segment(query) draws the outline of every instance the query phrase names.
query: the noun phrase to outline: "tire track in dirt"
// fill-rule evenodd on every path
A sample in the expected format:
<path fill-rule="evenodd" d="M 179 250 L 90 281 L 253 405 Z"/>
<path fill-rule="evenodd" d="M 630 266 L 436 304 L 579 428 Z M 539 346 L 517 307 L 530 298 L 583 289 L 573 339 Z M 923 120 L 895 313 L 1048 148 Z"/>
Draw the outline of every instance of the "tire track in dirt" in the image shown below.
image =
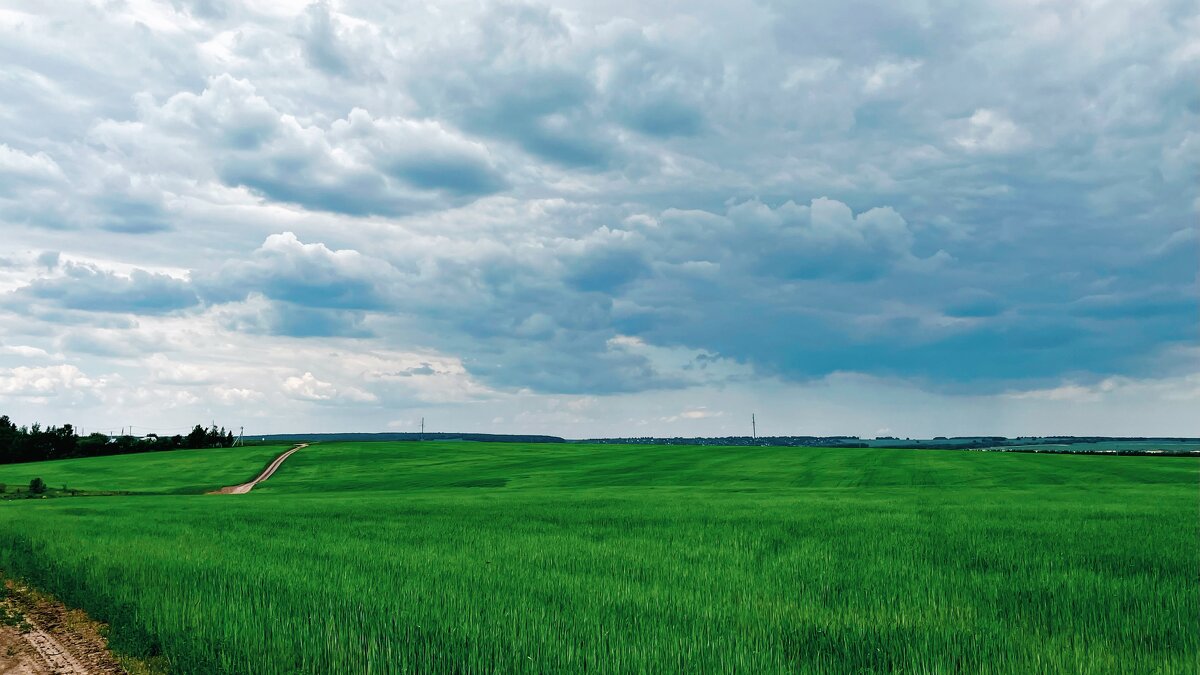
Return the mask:
<path fill-rule="evenodd" d="M 301 443 L 280 455 L 272 461 L 260 475 L 253 480 L 249 482 L 237 485 L 224 487 L 214 492 L 214 494 L 244 494 L 249 492 L 260 482 L 267 480 L 279 467 L 285 460 L 298 450 L 308 446 L 308 443 Z"/>
<path fill-rule="evenodd" d="M 0 673 L 19 675 L 99 675 L 122 674 L 126 672 L 108 650 L 102 624 L 95 622 L 80 610 L 68 608 L 56 600 L 11 580 L 4 583 L 7 596 L 0 603 L 0 608 L 7 620 L 0 626 Z"/>
<path fill-rule="evenodd" d="M 36 623 L 30 622 L 31 628 L 24 636 L 33 646 L 45 660 L 55 675 L 85 675 L 89 672 L 86 667 L 75 658 L 71 653 L 49 634 L 38 627 Z"/>

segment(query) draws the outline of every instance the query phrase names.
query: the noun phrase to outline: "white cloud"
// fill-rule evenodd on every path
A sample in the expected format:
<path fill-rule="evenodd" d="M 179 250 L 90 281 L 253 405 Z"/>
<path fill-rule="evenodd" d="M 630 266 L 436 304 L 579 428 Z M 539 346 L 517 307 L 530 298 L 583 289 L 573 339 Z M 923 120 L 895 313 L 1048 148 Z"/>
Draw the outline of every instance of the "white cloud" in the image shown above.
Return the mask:
<path fill-rule="evenodd" d="M 784 89 L 792 89 L 802 85 L 817 83 L 834 73 L 840 65 L 840 60 L 832 58 L 820 58 L 806 61 L 792 67 L 787 73 L 782 85 Z"/>
<path fill-rule="evenodd" d="M 1031 139 L 1029 132 L 1019 126 L 1000 111 L 988 109 L 978 109 L 961 125 L 962 131 L 953 139 L 959 146 L 970 152 L 981 152 L 1002 153 L 1014 151 L 1028 144 Z"/>
<path fill-rule="evenodd" d="M 0 190 L 7 190 L 20 185 L 22 181 L 35 182 L 56 182 L 64 179 L 63 173 L 56 161 L 43 152 L 29 154 L 0 143 L 0 178 L 5 179 L 0 186 Z"/>
<path fill-rule="evenodd" d="M 880 62 L 866 70 L 863 91 L 870 94 L 877 93 L 904 83 L 922 64 L 921 60 L 910 59 L 897 62 L 889 61 Z"/>
<path fill-rule="evenodd" d="M 691 421 L 702 420 L 720 417 L 724 414 L 723 411 L 711 411 L 704 407 L 686 410 L 673 415 L 661 418 L 661 422 L 672 423 L 680 421 L 690 422 Z"/>
<path fill-rule="evenodd" d="M 285 393 L 294 398 L 310 401 L 332 401 L 343 400 L 353 402 L 373 402 L 377 400 L 376 396 L 368 392 L 352 387 L 336 387 L 331 383 L 319 380 L 310 372 L 306 372 L 301 376 L 291 376 L 283 381 L 282 386 Z"/>
<path fill-rule="evenodd" d="M 33 397 L 55 396 L 72 391 L 90 391 L 104 386 L 104 379 L 92 379 L 74 365 L 65 364 L 56 366 L 34 367 L 23 366 L 9 369 L 0 369 L 0 396 Z"/>
<path fill-rule="evenodd" d="M 255 404 L 263 402 L 266 398 L 264 394 L 256 390 L 246 388 L 218 386 L 212 388 L 211 392 L 216 401 L 224 405 L 233 406 L 249 404 L 254 403 Z"/>
<path fill-rule="evenodd" d="M 178 92 L 159 107 L 144 99 L 141 103 L 142 133 L 153 129 L 164 136 L 158 143 L 185 143 L 191 153 L 205 155 L 217 179 L 231 186 L 244 186 L 272 200 L 298 204 L 310 209 L 361 215 L 377 214 L 396 215 L 457 205 L 503 189 L 506 184 L 485 144 L 464 137 L 441 121 L 374 116 L 363 108 L 351 108 L 345 117 L 324 125 L 311 123 L 276 108 L 248 81 L 223 75 L 211 78 L 202 93 Z"/>
<path fill-rule="evenodd" d="M 1138 398 L 1144 401 L 1164 400 L 1200 402 L 1200 375 L 1152 379 L 1146 378 L 1108 377 L 1094 383 L 1065 382 L 1054 387 L 1013 391 L 1002 395 L 1007 398 L 1019 400 L 1032 400 L 1086 403 L 1114 402 Z"/>
<path fill-rule="evenodd" d="M 162 354 L 155 354 L 146 360 L 151 372 L 151 376 L 156 382 L 164 384 L 189 385 L 211 384 L 217 379 L 218 373 L 212 369 L 194 364 L 176 362 Z"/>
<path fill-rule="evenodd" d="M 0 345 L 0 354 L 14 355 L 26 358 L 50 358 L 50 354 L 46 350 L 36 347 L 25 345 Z"/>

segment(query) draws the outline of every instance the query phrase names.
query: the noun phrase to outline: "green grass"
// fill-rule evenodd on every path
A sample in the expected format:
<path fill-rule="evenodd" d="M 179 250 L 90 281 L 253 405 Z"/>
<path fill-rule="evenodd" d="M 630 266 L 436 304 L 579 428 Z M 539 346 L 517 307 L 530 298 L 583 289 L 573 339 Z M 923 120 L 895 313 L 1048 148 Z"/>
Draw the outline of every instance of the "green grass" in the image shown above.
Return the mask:
<path fill-rule="evenodd" d="M 253 479 L 272 459 L 291 445 L 275 445 L 157 452 L 16 464 L 0 465 L 0 484 L 6 484 L 9 494 L 17 488 L 26 489 L 31 479 L 41 477 L 51 489 L 59 490 L 65 485 L 69 489 L 88 491 L 109 491 L 163 493 L 200 493 L 228 485 L 241 483 Z"/>
<path fill-rule="evenodd" d="M 1165 452 L 1188 452 L 1200 451 L 1200 443 L 1190 442 L 1166 441 L 1160 440 L 1154 441 L 1119 440 L 1121 441 L 1101 441 L 1083 444 L 1069 444 L 1048 442 L 1034 444 L 1028 447 L 1080 452 L 1121 451 L 1133 451 L 1142 452 L 1159 450 Z"/>
<path fill-rule="evenodd" d="M 294 455 L 277 475 L 257 489 L 273 492 L 305 492 L 317 490 L 391 490 L 466 487 L 474 480 L 502 481 L 513 489 L 671 486 L 725 490 L 757 488 L 874 488 L 908 486 L 951 487 L 1031 487 L 1041 485 L 1114 485 L 1159 483 L 1178 485 L 1196 481 L 1200 460 L 1184 458 L 1154 458 L 1146 462 L 1108 456 L 1047 455 L 1032 459 L 1019 453 L 967 453 L 960 451 L 830 448 L 667 446 L 557 444 L 499 444 L 450 442 L 410 443 L 343 443 L 313 446 Z"/>
<path fill-rule="evenodd" d="M 246 496 L 160 495 L 0 503 L 0 570 L 18 575 L 113 624 L 113 645 L 142 656 L 161 653 L 176 673 L 491 672 L 1194 672 L 1200 644 L 1195 621 L 1200 612 L 1197 492 L 1200 462 L 1194 459 L 1054 456 L 937 451 L 483 444 L 447 443 L 320 444 L 297 452 L 270 480 Z"/>

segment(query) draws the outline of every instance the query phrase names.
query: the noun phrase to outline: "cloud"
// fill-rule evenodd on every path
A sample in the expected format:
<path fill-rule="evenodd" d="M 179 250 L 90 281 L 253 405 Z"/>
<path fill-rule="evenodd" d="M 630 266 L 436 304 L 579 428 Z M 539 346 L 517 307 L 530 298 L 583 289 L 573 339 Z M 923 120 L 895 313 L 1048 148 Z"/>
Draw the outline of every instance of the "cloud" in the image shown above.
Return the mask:
<path fill-rule="evenodd" d="M 703 405 L 729 415 L 680 422 L 715 430 L 742 413 L 717 401 L 688 398 L 693 390 L 777 381 L 797 390 L 841 372 L 865 375 L 876 393 L 895 377 L 948 397 L 1093 385 L 1108 378 L 1169 378 L 1196 367 L 1180 355 L 1194 329 L 1198 91 L 1197 12 L 1167 1 L 1130 4 L 991 3 L 955 6 L 829 2 L 658 6 L 509 3 L 303 3 L 255 7 L 208 1 L 116 5 L 98 13 L 71 0 L 0 17 L 0 40 L 11 63 L 0 80 L 0 340 L 26 345 L 106 377 L 105 397 L 84 404 L 154 411 L 158 395 L 184 411 L 231 405 L 237 389 L 262 393 L 254 412 L 279 421 L 320 408 L 281 389 L 299 357 L 334 388 L 361 387 L 380 401 L 342 401 L 327 423 L 377 425 L 381 408 L 429 405 L 431 415 L 449 415 L 447 406 L 530 397 L 546 403 L 546 417 L 521 417 L 521 408 L 455 415 L 503 425 L 587 418 L 561 402 L 592 395 L 611 420 L 649 425 Z M 238 375 L 209 383 L 159 382 L 150 361 L 159 353 L 174 362 Z M 1039 399 L 994 398 L 1034 420 Z M 650 400 L 667 400 L 650 415 L 604 401 Z M 260 372 L 242 363 L 247 354 L 274 365 Z M 1168 390 L 1145 389 L 1146 397 L 1165 402 Z M 374 352 L 407 356 L 364 363 Z M 899 426 L 871 420 L 861 430 Z"/>
<path fill-rule="evenodd" d="M 146 363 L 154 381 L 161 384 L 182 385 L 191 385 L 212 384 L 217 378 L 217 372 L 213 369 L 188 363 L 176 362 L 160 354 L 154 354 L 147 359 Z"/>
<path fill-rule="evenodd" d="M 458 26 L 454 39 L 434 42 L 416 51 L 423 67 L 437 70 L 441 76 L 414 81 L 413 94 L 426 110 L 450 117 L 477 134 L 513 142 L 531 156 L 562 168 L 596 171 L 631 165 L 639 153 L 638 141 L 628 137 L 627 131 L 662 140 L 693 137 L 709 128 L 704 108 L 723 78 L 721 64 L 708 52 L 662 38 L 628 20 L 616 20 L 600 26 L 578 24 L 565 12 L 530 4 L 497 4 Z"/>
<path fill-rule="evenodd" d="M 944 311 L 948 316 L 964 318 L 983 318 L 996 316 L 1004 310 L 1005 304 L 1003 300 L 994 294 L 984 290 L 968 288 L 955 292 L 949 299 Z"/>
<path fill-rule="evenodd" d="M 867 74 L 863 87 L 864 92 L 871 94 L 878 93 L 898 85 L 908 79 L 921 66 L 921 61 L 914 59 L 907 59 L 899 62 L 885 61 L 879 62 L 867 70 Z"/>
<path fill-rule="evenodd" d="M 580 291 L 612 293 L 650 272 L 650 265 L 646 255 L 648 248 L 643 237 L 634 232 L 601 228 L 581 239 L 569 242 L 564 247 L 566 254 L 561 261 L 566 270 L 565 279 L 572 286 Z"/>
<path fill-rule="evenodd" d="M 301 376 L 290 376 L 282 382 L 282 389 L 288 396 L 306 401 L 323 402 L 373 402 L 377 400 L 376 396 L 368 392 L 352 387 L 337 387 L 330 383 L 319 380 L 310 372 L 306 372 Z"/>
<path fill-rule="evenodd" d="M 211 392 L 215 400 L 223 405 L 232 406 L 236 406 L 254 403 L 256 404 L 264 401 L 267 397 L 261 392 L 253 389 L 234 387 L 217 386 L 212 388 Z"/>
<path fill-rule="evenodd" d="M 181 92 L 171 97 L 161 106 L 143 105 L 143 120 L 163 133 L 193 145 L 198 153 L 212 152 L 212 164 L 219 179 L 229 185 L 244 186 L 272 199 L 298 204 L 308 208 L 357 215 L 399 215 L 465 203 L 506 188 L 506 182 L 485 145 L 470 140 L 436 120 L 416 120 L 399 117 L 375 117 L 360 107 L 326 126 L 308 124 L 275 108 L 247 81 L 224 75 L 211 79 L 202 93 Z"/>
<path fill-rule="evenodd" d="M 0 180 L 0 195 L 7 194 L 24 186 L 35 185 L 42 183 L 55 183 L 65 180 L 65 176 L 55 160 L 43 152 L 30 154 L 0 142 Z"/>
<path fill-rule="evenodd" d="M 169 349 L 170 345 L 161 338 L 130 331 L 138 324 L 126 323 L 127 324 L 75 327 L 61 334 L 58 338 L 58 344 L 63 352 L 79 356 L 96 356 L 121 359 L 137 358 Z"/>
<path fill-rule="evenodd" d="M 564 19 L 554 10 L 527 5 L 512 5 L 487 8 L 485 15 L 467 24 L 454 43 L 433 46 L 424 56 L 430 68 L 437 68 L 442 76 L 417 82 L 416 96 L 430 109 L 448 114 L 476 132 L 514 140 L 527 152 L 561 165 L 580 167 L 602 166 L 608 162 L 612 147 L 601 140 L 606 136 L 604 129 L 582 130 L 581 125 L 587 121 L 589 100 L 594 95 L 586 54 L 581 53 Z"/>
<path fill-rule="evenodd" d="M 365 313 L 358 311 L 309 307 L 291 302 L 271 301 L 258 294 L 249 297 L 246 302 L 222 306 L 217 312 L 221 325 L 228 329 L 255 335 L 299 337 L 349 337 L 364 338 L 374 335 L 364 325 Z"/>
<path fill-rule="evenodd" d="M 682 411 L 676 414 L 661 418 L 661 421 L 671 423 L 682 421 L 688 422 L 719 417 L 723 416 L 723 411 L 711 411 L 704 407 L 691 409 Z"/>
<path fill-rule="evenodd" d="M 817 2 L 798 4 L 776 1 L 766 3 L 778 16 L 774 26 L 777 45 L 783 50 L 804 54 L 835 55 L 841 58 L 862 58 L 881 53 L 905 56 L 924 54 L 935 36 L 946 37 L 939 29 L 948 28 L 941 21 L 952 20 L 955 13 L 953 9 L 938 13 L 939 21 L 934 22 L 929 9 L 918 3 L 894 3 L 883 7 L 861 0 L 846 2 Z"/>
<path fill-rule="evenodd" d="M 419 365 L 394 371 L 374 373 L 371 376 L 378 379 L 407 378 L 417 376 L 425 376 L 434 375 L 439 372 L 429 362 L 424 362 Z"/>
<path fill-rule="evenodd" d="M 1029 134 L 1001 112 L 989 109 L 978 109 L 963 123 L 959 125 L 962 129 L 954 139 L 957 144 L 968 152 L 982 152 L 1003 153 L 1012 151 L 1026 145 L 1030 140 Z"/>
<path fill-rule="evenodd" d="M 61 266 L 61 274 L 37 278 L 29 284 L 9 294 L 5 302 L 11 306 L 31 303 L 68 310 L 87 312 L 100 312 L 146 314 L 150 315 L 171 312 L 195 306 L 199 300 L 186 281 L 167 275 L 136 269 L 125 275 L 114 273 L 86 263 L 67 263 Z"/>
<path fill-rule="evenodd" d="M 48 269 L 53 269 L 59 266 L 60 258 L 60 253 L 57 251 L 45 251 L 37 256 L 37 263 L 42 266 Z"/>
<path fill-rule="evenodd" d="M 244 299 L 254 292 L 267 298 L 305 307 L 344 310 L 381 309 L 390 303 L 388 287 L 395 279 L 398 273 L 389 263 L 353 250 L 333 250 L 321 243 L 304 244 L 290 231 L 269 236 L 248 260 L 230 261 L 205 274 L 198 275 L 197 285 L 205 297 L 216 302 Z"/>
<path fill-rule="evenodd" d="M 38 358 L 43 359 L 50 358 L 50 354 L 45 350 L 40 348 L 27 345 L 0 345 L 0 354 L 20 356 L 20 357 L 29 359 Z"/>
<path fill-rule="evenodd" d="M 1193 375 L 1189 377 L 1156 380 L 1138 379 L 1126 377 L 1109 377 L 1093 383 L 1069 381 L 1050 388 L 1010 391 L 1003 394 L 1006 398 L 1018 400 L 1057 401 L 1080 403 L 1094 403 L 1109 400 L 1125 400 L 1137 398 L 1149 400 L 1165 397 L 1175 401 L 1200 401 L 1200 376 Z"/>
<path fill-rule="evenodd" d="M 44 367 L 28 367 L 24 366 L 7 369 L 0 369 L 0 396 L 19 397 L 42 397 L 55 396 L 73 391 L 88 391 L 104 386 L 104 381 L 90 378 L 74 365 L 64 364 Z"/>
<path fill-rule="evenodd" d="M 152 178 L 128 171 L 125 167 L 89 155 L 66 171 L 52 158 L 43 152 L 32 155 L 0 145 L 0 202 L 7 220 L 54 229 L 98 228 L 121 233 L 151 233 L 169 230 L 171 217 L 163 189 Z"/>
<path fill-rule="evenodd" d="M 338 25 L 332 14 L 329 3 L 324 1 L 311 3 L 304 12 L 299 34 L 305 56 L 313 67 L 333 75 L 348 75 L 351 69 L 349 58 L 343 51 L 338 34 Z"/>
<path fill-rule="evenodd" d="M 803 279 L 820 278 L 868 279 L 885 273 L 893 266 L 918 262 L 911 249 L 915 238 L 907 222 L 892 207 L 875 207 L 857 215 L 845 203 L 822 196 L 805 205 L 789 201 L 773 208 L 756 199 L 731 204 L 724 214 L 670 210 L 661 214 L 664 226 L 646 235 L 662 240 L 661 245 L 672 263 L 679 264 L 708 261 L 736 268 L 739 273 L 763 277 Z"/>

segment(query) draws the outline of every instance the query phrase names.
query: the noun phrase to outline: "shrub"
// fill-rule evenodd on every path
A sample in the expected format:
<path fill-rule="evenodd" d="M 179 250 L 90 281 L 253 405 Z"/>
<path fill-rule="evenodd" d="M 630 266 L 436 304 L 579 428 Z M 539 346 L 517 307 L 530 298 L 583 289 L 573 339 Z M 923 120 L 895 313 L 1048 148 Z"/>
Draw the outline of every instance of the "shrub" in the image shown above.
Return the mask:
<path fill-rule="evenodd" d="M 39 477 L 31 479 L 29 486 L 30 492 L 34 494 L 42 494 L 46 492 L 47 487 L 44 481 Z"/>

